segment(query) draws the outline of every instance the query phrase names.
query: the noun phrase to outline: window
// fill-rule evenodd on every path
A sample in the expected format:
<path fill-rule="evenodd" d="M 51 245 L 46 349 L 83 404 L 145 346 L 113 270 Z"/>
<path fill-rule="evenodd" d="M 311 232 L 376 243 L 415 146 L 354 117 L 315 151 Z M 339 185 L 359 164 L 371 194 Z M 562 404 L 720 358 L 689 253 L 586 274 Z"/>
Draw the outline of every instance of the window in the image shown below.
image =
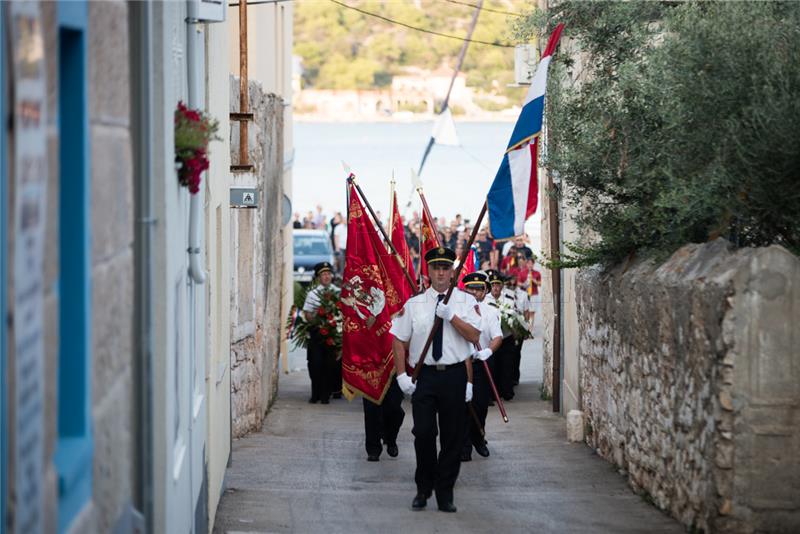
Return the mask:
<path fill-rule="evenodd" d="M 54 461 L 58 475 L 58 530 L 63 533 L 91 497 L 93 447 L 91 427 L 91 395 L 90 380 L 91 348 L 90 227 L 89 178 L 87 37 L 88 7 L 85 2 L 58 2 L 59 130 L 59 169 L 60 173 L 59 202 L 59 358 L 58 381 L 58 436 Z"/>

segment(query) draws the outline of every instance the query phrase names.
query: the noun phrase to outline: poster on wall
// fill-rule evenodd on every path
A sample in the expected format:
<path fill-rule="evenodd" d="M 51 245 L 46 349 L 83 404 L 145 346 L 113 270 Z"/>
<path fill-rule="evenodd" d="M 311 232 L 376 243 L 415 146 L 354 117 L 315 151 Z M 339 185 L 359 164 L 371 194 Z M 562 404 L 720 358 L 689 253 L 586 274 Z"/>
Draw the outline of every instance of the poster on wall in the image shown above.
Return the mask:
<path fill-rule="evenodd" d="M 13 292 L 13 340 L 15 368 L 14 384 L 15 392 L 13 465 L 14 469 L 14 524 L 16 533 L 37 534 L 43 532 L 44 379 L 43 284 L 43 265 L 47 191 L 46 86 L 41 14 L 39 2 L 13 2 L 8 5 L 8 20 L 11 32 L 11 55 L 13 62 L 14 165 L 13 282 L 9 289 Z"/>

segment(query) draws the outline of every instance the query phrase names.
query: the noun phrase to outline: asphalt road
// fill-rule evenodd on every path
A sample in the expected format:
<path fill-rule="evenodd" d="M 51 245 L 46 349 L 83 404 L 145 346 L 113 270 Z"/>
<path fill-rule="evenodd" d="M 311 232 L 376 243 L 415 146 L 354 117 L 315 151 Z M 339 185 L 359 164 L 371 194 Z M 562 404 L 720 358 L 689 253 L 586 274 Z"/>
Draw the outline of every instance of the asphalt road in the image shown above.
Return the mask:
<path fill-rule="evenodd" d="M 504 425 L 496 409 L 491 407 L 486 429 L 491 455 L 487 460 L 473 454 L 473 461 L 463 464 L 455 490 L 456 514 L 439 513 L 432 498 L 426 511 L 411 512 L 410 505 L 415 492 L 411 406 L 405 401 L 406 418 L 398 440 L 400 455 L 395 459 L 383 454 L 377 463 L 366 462 L 361 401 L 333 400 L 330 405 L 308 404 L 309 384 L 303 351 L 292 355 L 290 368 L 299 370 L 281 375 L 278 397 L 260 432 L 234 442 L 232 465 L 226 475 L 226 488 L 217 512 L 214 532 L 296 532 L 300 533 L 443 532 L 683 532 L 679 524 L 635 495 L 614 468 L 583 444 L 571 444 L 566 441 L 565 419 L 552 413 L 550 403 L 540 400 L 541 340 L 527 340 L 523 353 L 522 379 L 515 398 L 506 405 L 510 421 Z"/>

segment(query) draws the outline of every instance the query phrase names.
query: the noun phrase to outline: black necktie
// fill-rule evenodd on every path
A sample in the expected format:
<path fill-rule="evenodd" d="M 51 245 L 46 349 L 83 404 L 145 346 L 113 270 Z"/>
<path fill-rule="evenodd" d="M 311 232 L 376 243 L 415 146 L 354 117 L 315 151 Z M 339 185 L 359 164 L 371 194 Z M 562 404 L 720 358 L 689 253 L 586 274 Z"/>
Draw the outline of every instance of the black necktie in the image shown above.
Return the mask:
<path fill-rule="evenodd" d="M 433 357 L 435 361 L 438 361 L 442 356 L 443 335 L 444 323 L 436 331 L 433 340 Z M 443 300 L 445 295 L 438 295 L 437 298 L 438 303 L 441 303 Z"/>

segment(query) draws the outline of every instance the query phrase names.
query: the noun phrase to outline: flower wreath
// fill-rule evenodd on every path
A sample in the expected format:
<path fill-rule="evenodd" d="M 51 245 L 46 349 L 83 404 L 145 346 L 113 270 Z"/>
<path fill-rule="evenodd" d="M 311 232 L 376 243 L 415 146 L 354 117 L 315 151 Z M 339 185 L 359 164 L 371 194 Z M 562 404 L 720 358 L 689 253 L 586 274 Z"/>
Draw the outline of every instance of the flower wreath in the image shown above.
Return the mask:
<path fill-rule="evenodd" d="M 329 348 L 338 358 L 341 354 L 342 346 L 343 316 L 339 307 L 340 297 L 338 292 L 332 289 L 324 289 L 319 292 L 320 304 L 316 313 L 311 317 L 310 321 L 305 319 L 302 309 L 307 293 L 316 286 L 298 290 L 298 285 L 295 285 L 295 302 L 287 322 L 287 339 L 292 340 L 294 348 L 307 348 L 312 328 L 317 328 L 325 346 Z"/>

